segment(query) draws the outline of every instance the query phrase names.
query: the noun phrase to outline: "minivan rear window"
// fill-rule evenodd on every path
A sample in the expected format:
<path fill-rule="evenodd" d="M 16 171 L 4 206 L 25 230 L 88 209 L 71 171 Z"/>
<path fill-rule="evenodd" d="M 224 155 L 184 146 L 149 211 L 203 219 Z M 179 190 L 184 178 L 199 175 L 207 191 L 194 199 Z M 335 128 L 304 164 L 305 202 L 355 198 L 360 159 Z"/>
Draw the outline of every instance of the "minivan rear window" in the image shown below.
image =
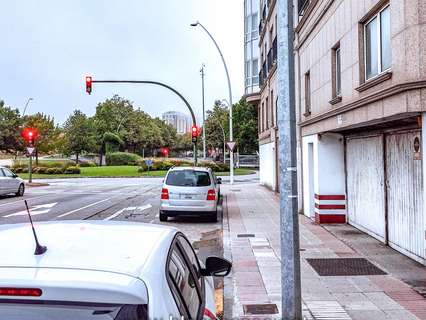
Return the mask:
<path fill-rule="evenodd" d="M 209 173 L 205 171 L 187 170 L 178 170 L 174 171 L 170 171 L 168 175 L 166 180 L 166 184 L 170 186 L 180 186 L 201 187 L 211 186 L 211 181 Z"/>
<path fill-rule="evenodd" d="M 55 303 L 47 301 L 41 304 L 38 300 L 36 304 L 32 304 L 27 301 L 24 303 L 5 303 L 0 301 L 0 319 L 15 320 L 77 320 L 126 320 L 148 320 L 147 305 L 122 305 L 102 306 L 80 305 L 77 303 L 62 304 L 60 301 Z"/>

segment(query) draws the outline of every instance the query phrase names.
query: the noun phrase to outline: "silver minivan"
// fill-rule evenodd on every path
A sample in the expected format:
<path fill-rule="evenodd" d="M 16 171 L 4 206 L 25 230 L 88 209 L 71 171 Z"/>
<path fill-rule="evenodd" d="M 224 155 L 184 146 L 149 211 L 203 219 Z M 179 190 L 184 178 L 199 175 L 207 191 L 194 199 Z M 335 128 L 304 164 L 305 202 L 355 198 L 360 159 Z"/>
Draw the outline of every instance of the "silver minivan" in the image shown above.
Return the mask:
<path fill-rule="evenodd" d="M 0 167 L 0 195 L 14 194 L 17 196 L 23 196 L 25 191 L 25 185 L 24 181 L 11 171 L 7 168 L 3 167 Z"/>
<path fill-rule="evenodd" d="M 217 206 L 219 201 L 221 178 L 216 178 L 210 168 L 196 167 L 173 167 L 168 171 L 163 184 L 161 192 L 161 201 L 159 217 L 160 221 L 167 221 L 167 217 L 180 216 L 192 216 L 196 215 L 209 217 L 211 221 L 217 222 Z"/>

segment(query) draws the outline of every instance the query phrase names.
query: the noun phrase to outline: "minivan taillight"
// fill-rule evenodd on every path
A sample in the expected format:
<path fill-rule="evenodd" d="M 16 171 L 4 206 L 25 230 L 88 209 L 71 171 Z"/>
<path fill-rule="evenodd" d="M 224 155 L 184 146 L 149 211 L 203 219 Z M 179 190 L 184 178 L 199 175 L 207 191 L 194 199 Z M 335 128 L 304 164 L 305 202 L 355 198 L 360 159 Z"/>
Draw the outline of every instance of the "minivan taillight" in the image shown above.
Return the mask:
<path fill-rule="evenodd" d="M 207 200 L 212 201 L 216 200 L 216 193 L 214 189 L 210 189 L 212 190 L 209 190 L 207 196 Z"/>
<path fill-rule="evenodd" d="M 4 288 L 0 287 L 0 296 L 25 296 L 40 297 L 42 294 L 42 290 L 38 288 Z"/>
<path fill-rule="evenodd" d="M 169 194 L 168 189 L 164 188 L 162 188 L 161 195 L 161 199 L 164 200 L 169 200 Z"/>

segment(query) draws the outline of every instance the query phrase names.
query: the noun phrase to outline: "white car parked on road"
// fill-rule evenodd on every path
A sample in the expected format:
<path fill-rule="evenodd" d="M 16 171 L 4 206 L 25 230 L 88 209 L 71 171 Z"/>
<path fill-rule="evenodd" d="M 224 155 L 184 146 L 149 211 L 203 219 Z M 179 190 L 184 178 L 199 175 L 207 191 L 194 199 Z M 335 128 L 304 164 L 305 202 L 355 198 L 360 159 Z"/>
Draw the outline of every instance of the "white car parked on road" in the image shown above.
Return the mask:
<path fill-rule="evenodd" d="M 98 320 L 199 319 L 216 319 L 216 311 L 212 276 L 225 276 L 230 272 L 231 264 L 223 258 L 207 257 L 205 265 L 200 263 L 194 250 L 184 235 L 174 228 L 149 224 L 121 222 L 94 222 L 69 221 L 37 223 L 35 229 L 40 243 L 48 248 L 43 255 L 34 255 L 35 244 L 30 224 L 0 225 L 0 319 L 15 320 L 82 320 L 91 319 Z"/>
<path fill-rule="evenodd" d="M 220 196 L 220 189 L 221 179 L 215 177 L 211 169 L 202 167 L 173 167 L 168 172 L 164 181 L 161 193 L 161 201 L 159 217 L 161 221 L 166 221 L 169 216 L 192 216 L 196 215 L 203 216 L 207 216 L 213 221 L 217 221 L 217 207 Z"/>
<path fill-rule="evenodd" d="M 23 196 L 25 191 L 25 182 L 15 174 L 8 169 L 9 168 L 1 167 L 0 165 L 0 196 L 10 194 L 14 194 L 17 196 Z"/>

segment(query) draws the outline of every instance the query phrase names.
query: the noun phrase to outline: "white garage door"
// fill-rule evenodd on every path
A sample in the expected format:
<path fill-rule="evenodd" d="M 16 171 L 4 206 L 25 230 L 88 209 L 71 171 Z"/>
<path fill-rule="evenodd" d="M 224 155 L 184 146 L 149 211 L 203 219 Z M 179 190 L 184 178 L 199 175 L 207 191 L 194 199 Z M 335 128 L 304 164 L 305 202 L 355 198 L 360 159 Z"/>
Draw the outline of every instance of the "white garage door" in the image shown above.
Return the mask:
<path fill-rule="evenodd" d="M 389 245 L 417 260 L 424 264 L 425 253 L 424 228 L 423 197 L 422 160 L 415 158 L 414 145 L 415 140 L 420 143 L 421 131 L 394 134 L 386 136 L 386 165 L 387 187 L 388 211 L 388 227 Z"/>
<path fill-rule="evenodd" d="M 378 239 L 383 242 L 385 241 L 385 211 L 384 176 L 383 135 L 376 136 L 347 138 L 346 161 L 347 169 L 348 219 L 349 223 Z"/>

